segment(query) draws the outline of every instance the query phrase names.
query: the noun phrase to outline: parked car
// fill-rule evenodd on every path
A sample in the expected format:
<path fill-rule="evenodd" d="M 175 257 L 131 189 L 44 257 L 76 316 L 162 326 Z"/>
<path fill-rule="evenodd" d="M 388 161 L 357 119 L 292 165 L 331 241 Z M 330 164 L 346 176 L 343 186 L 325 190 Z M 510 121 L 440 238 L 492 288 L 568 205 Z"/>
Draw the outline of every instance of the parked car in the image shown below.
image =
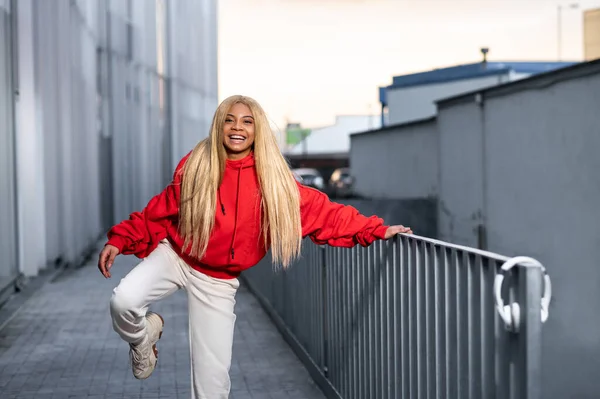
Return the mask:
<path fill-rule="evenodd" d="M 297 181 L 307 186 L 323 191 L 325 188 L 324 180 L 318 170 L 310 168 L 298 168 L 292 170 Z"/>
<path fill-rule="evenodd" d="M 338 197 L 343 198 L 352 196 L 353 191 L 354 179 L 350 172 L 349 168 L 338 168 L 333 172 L 329 181 L 329 192 L 332 197 Z"/>

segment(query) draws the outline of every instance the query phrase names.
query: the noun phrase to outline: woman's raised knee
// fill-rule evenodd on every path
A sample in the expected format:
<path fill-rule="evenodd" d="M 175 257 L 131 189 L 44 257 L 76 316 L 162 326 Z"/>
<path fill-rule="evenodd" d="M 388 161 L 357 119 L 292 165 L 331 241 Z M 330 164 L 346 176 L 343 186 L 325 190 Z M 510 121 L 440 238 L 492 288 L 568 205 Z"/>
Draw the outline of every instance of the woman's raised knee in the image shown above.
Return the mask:
<path fill-rule="evenodd" d="M 110 302 L 110 308 L 112 314 L 122 314 L 128 312 L 135 311 L 139 309 L 143 306 L 142 302 L 142 298 L 133 291 L 124 289 L 117 287 L 113 292 Z"/>

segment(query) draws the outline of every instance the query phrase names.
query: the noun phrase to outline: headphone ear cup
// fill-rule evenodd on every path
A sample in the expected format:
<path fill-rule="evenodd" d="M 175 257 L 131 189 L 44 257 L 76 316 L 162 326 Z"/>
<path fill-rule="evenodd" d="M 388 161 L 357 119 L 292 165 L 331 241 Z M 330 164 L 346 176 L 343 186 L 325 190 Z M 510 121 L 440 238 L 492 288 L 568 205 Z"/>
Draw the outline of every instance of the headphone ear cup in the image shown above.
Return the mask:
<path fill-rule="evenodd" d="M 513 319 L 512 315 L 511 306 L 509 305 L 505 305 L 504 308 L 504 312 L 506 315 L 510 315 L 511 316 L 507 319 L 509 320 L 505 320 L 506 324 L 506 329 L 511 330 L 512 330 L 512 323 Z"/>
<path fill-rule="evenodd" d="M 509 320 L 511 321 L 507 324 L 506 328 L 514 332 L 518 332 L 520 323 L 520 307 L 518 303 L 514 302 L 512 304 L 504 306 L 504 313 L 510 315 Z"/>
<path fill-rule="evenodd" d="M 520 307 L 518 303 L 514 302 L 511 305 L 511 314 L 513 329 L 516 333 L 517 332 L 519 331 L 520 323 Z"/>

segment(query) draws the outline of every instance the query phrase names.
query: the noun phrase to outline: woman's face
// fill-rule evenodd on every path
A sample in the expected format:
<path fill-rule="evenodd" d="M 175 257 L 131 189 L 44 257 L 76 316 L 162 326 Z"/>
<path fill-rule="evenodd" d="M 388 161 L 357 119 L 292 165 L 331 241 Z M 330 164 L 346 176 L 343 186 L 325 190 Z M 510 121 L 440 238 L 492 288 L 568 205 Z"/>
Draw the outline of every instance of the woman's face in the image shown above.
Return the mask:
<path fill-rule="evenodd" d="M 250 153 L 254 142 L 255 132 L 255 122 L 251 110 L 247 105 L 240 103 L 235 103 L 229 110 L 224 122 L 223 133 L 223 141 L 229 160 L 235 160 L 242 159 Z"/>

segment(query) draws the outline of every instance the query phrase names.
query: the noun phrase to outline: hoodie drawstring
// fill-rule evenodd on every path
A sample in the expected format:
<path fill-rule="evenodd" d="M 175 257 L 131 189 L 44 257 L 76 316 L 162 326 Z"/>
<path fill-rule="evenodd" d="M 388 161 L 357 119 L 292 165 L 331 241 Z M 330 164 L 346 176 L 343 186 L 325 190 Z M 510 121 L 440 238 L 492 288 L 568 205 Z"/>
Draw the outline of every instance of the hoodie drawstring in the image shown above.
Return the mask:
<path fill-rule="evenodd" d="M 242 169 L 241 167 L 238 171 L 238 177 L 236 195 L 235 217 L 234 222 L 234 229 L 231 247 L 231 255 L 233 261 L 235 254 L 234 249 L 235 239 L 237 228 L 238 211 L 239 207 L 239 197 L 240 185 Z"/>
<path fill-rule="evenodd" d="M 218 190 L 218 199 L 221 207 L 222 213 L 225 217 L 226 214 L 224 205 L 222 201 L 221 196 L 220 187 Z"/>

